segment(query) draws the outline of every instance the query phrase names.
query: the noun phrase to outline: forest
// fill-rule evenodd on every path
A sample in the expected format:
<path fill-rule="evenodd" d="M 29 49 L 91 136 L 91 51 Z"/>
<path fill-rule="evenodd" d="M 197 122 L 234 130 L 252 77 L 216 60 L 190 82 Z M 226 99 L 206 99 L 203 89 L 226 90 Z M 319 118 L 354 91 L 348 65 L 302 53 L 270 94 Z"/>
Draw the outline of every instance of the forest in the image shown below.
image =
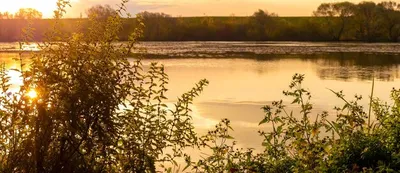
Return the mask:
<path fill-rule="evenodd" d="M 261 10 L 256 11 L 252 16 L 242 17 L 237 16 L 221 17 L 204 16 L 200 17 L 173 17 L 167 14 L 146 12 L 139 13 L 145 25 L 143 41 L 350 41 L 373 42 L 398 42 L 400 35 L 400 6 L 395 2 L 388 1 L 379 3 L 369 2 L 362 2 L 358 4 L 347 2 L 323 3 L 314 11 L 312 16 L 308 17 L 280 17 L 276 14 Z M 20 41 L 21 37 L 18 31 L 28 25 L 28 19 L 30 19 L 30 23 L 36 30 L 33 37 L 37 41 L 43 41 L 45 31 L 54 19 L 42 19 L 40 12 L 32 13 L 33 9 L 22 9 L 15 14 L 6 13 L 0 14 L 0 42 L 7 42 Z M 71 34 L 76 32 L 83 31 L 87 28 L 88 18 L 81 18 L 77 19 L 62 19 L 64 27 L 62 32 Z M 111 14 L 112 8 L 109 6 L 102 6 L 98 5 L 87 10 L 88 16 L 92 13 L 101 14 L 99 17 L 106 18 Z M 122 40 L 127 40 L 127 32 L 131 29 L 137 26 L 136 19 L 124 19 L 123 29 L 119 35 Z"/>

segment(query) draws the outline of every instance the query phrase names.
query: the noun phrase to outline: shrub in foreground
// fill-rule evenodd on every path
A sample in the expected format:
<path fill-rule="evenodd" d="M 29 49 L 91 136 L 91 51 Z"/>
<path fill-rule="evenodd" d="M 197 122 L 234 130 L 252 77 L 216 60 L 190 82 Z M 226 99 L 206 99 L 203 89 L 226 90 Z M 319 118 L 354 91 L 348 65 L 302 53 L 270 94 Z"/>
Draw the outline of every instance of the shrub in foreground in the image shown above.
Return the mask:
<path fill-rule="evenodd" d="M 215 131 L 211 131 L 202 139 L 204 148 L 210 148 L 213 154 L 198 161 L 194 162 L 188 159 L 188 165 L 195 165 L 194 170 L 200 170 L 204 172 L 397 172 L 400 168 L 399 155 L 400 123 L 400 90 L 393 89 L 391 93 L 392 104 L 384 103 L 371 96 L 368 109 L 358 103 L 363 97 L 356 95 L 353 101 L 346 100 L 342 92 L 332 92 L 345 103 L 342 107 L 335 107 L 336 120 L 328 120 L 328 116 L 335 116 L 325 112 L 315 114 L 311 100 L 311 93 L 302 86 L 304 75 L 295 74 L 288 90 L 283 92 L 285 96 L 293 97 L 293 104 L 301 108 L 299 112 L 290 111 L 282 101 L 277 101 L 262 108 L 266 115 L 259 124 L 268 124 L 272 126 L 272 130 L 267 132 L 260 131 L 259 134 L 264 137 L 263 145 L 266 149 L 261 153 L 255 153 L 251 150 L 237 149 L 232 137 L 228 133 L 231 128 L 228 120 L 223 120 L 217 127 Z"/>
<path fill-rule="evenodd" d="M 22 85 L 17 87 L 10 83 L 9 72 L 3 67 L 0 73 L 0 85 L 1 89 L 0 104 L 0 172 L 64 172 L 68 173 L 77 172 L 156 172 L 156 165 L 170 162 L 175 164 L 175 158 L 182 156 L 184 148 L 196 145 L 197 140 L 191 120 L 190 109 L 193 100 L 209 82 L 202 80 L 191 90 L 180 97 L 173 107 L 167 107 L 165 93 L 167 92 L 168 76 L 164 71 L 164 66 L 154 63 L 149 66 L 144 66 L 138 57 L 128 59 L 136 43 L 137 38 L 141 36 L 143 30 L 139 27 L 131 33 L 129 42 L 118 43 L 118 34 L 122 27 L 122 15 L 125 9 L 124 5 L 127 1 L 122 2 L 120 8 L 115 10 L 115 14 L 105 20 L 92 17 L 87 28 L 87 33 L 76 33 L 69 35 L 58 31 L 63 27 L 58 21 L 65 13 L 65 7 L 69 5 L 68 1 L 58 0 L 58 9 L 55 13 L 55 22 L 46 35 L 49 41 L 40 44 L 42 51 L 31 54 L 31 62 L 27 68 L 21 58 L 21 68 L 11 70 L 19 72 Z M 30 41 L 33 29 L 27 28 L 24 32 L 26 41 Z"/>

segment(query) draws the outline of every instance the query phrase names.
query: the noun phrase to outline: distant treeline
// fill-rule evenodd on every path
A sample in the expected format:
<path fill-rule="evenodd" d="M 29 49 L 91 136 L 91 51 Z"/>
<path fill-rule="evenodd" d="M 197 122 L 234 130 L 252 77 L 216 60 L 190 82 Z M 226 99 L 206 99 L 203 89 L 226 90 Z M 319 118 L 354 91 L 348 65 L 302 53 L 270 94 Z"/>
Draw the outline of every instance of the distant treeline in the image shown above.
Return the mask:
<path fill-rule="evenodd" d="M 325 3 L 320 5 L 312 17 L 279 17 L 275 14 L 259 10 L 249 17 L 175 17 L 162 13 L 155 13 L 145 12 L 141 13 L 145 27 L 143 40 L 146 41 L 354 41 L 377 42 L 395 42 L 399 41 L 400 35 L 400 5 L 395 2 L 382 2 L 377 4 L 373 2 L 362 2 L 358 4 L 354 4 L 349 2 L 340 2 L 336 3 Z M 21 30 L 29 23 L 24 19 L 0 19 L 0 41 L 5 42 L 20 40 Z M 67 35 L 78 31 L 84 31 L 86 25 L 89 20 L 83 18 L 79 19 L 62 19 L 63 29 Z M 34 35 L 34 40 L 41 41 L 43 37 L 43 33 L 49 28 L 52 19 L 32 19 L 32 27 L 36 29 Z M 122 41 L 128 37 L 128 31 L 137 25 L 136 19 L 126 19 L 124 26 L 125 30 L 120 33 Z M 97 6 L 93 13 L 102 13 L 98 16 L 106 17 L 103 15 L 111 13 Z"/>

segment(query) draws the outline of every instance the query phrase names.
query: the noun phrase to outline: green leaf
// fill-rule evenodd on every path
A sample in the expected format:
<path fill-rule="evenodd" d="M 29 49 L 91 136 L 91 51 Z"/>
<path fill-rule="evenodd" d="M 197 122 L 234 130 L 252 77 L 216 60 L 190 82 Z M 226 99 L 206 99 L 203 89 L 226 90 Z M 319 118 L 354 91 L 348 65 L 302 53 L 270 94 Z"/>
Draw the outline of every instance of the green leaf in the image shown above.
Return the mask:
<path fill-rule="evenodd" d="M 189 163 L 183 168 L 182 172 L 183 172 L 190 167 L 190 163 Z"/>
<path fill-rule="evenodd" d="M 270 121 L 269 118 L 265 117 L 259 124 L 260 125 L 264 124 Z"/>
<path fill-rule="evenodd" d="M 229 135 L 226 135 L 225 138 L 228 139 L 233 139 L 235 138 Z"/>

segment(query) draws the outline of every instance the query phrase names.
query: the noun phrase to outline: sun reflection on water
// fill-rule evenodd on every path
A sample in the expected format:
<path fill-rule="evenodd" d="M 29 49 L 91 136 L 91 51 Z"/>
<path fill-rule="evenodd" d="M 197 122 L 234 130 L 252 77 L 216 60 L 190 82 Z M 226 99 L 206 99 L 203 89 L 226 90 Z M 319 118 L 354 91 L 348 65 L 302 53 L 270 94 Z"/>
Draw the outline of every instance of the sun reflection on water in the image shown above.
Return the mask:
<path fill-rule="evenodd" d="M 208 129 L 208 130 L 213 128 L 217 123 L 218 125 L 219 120 L 211 119 L 203 116 L 201 110 L 199 110 L 197 106 L 194 104 L 190 106 L 192 111 L 191 115 L 192 115 L 193 120 L 193 124 L 196 128 L 197 129 Z"/>
<path fill-rule="evenodd" d="M 14 65 L 9 68 L 8 69 L 6 73 L 7 77 L 9 77 L 9 84 L 13 87 L 19 88 L 19 87 L 23 85 L 23 80 L 21 72 L 18 69 L 17 71 L 16 65 Z"/>
<path fill-rule="evenodd" d="M 8 83 L 9 87 L 7 91 L 2 91 L 0 90 L 4 96 L 13 96 L 14 94 L 19 100 L 20 96 L 17 94 L 16 96 L 15 94 L 19 92 L 20 92 L 21 86 L 25 85 L 24 84 L 24 80 L 22 74 L 20 69 L 19 71 L 20 65 L 18 62 L 14 61 L 14 62 L 6 64 L 5 70 L 5 74 L 8 79 L 7 85 Z M 38 94 L 35 89 L 30 89 L 26 92 L 25 96 L 32 100 L 37 98 L 38 96 Z M 0 107 L 1 109 L 1 105 Z"/>

